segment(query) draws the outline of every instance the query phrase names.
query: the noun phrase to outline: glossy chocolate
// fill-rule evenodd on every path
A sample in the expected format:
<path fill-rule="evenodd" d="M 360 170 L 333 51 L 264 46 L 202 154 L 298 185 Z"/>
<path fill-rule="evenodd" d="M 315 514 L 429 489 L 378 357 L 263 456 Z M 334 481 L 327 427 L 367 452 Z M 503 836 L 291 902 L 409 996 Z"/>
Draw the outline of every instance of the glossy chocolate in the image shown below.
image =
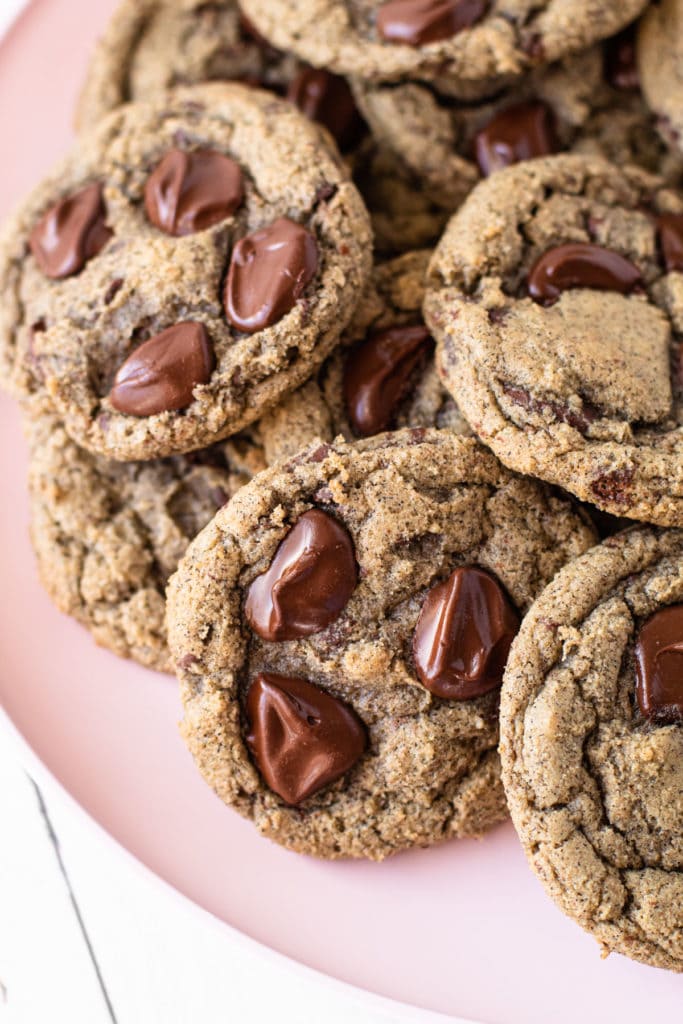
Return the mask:
<path fill-rule="evenodd" d="M 549 305 L 557 301 L 564 290 L 579 288 L 614 291 L 628 295 L 642 280 L 641 272 L 632 262 L 614 251 L 590 243 L 568 243 L 551 249 L 542 255 L 531 270 L 528 279 L 529 295 L 540 304 Z"/>
<path fill-rule="evenodd" d="M 477 135 L 475 141 L 476 154 L 481 173 L 485 176 L 521 161 L 554 153 L 559 149 L 553 111 L 545 104 L 539 101 L 515 104 L 497 113 Z"/>
<path fill-rule="evenodd" d="M 287 99 L 298 107 L 309 119 L 322 125 L 331 133 L 342 152 L 347 151 L 359 143 L 365 132 L 365 125 L 356 105 L 350 87 L 344 78 L 322 69 L 306 67 L 291 81 L 287 94 Z"/>
<path fill-rule="evenodd" d="M 254 333 L 276 323 L 293 307 L 315 275 L 318 267 L 318 248 L 314 236 L 301 226 L 286 218 L 280 218 L 268 226 L 242 239 L 233 250 L 224 292 L 224 303 L 227 320 L 236 328 L 246 333 Z"/>
<path fill-rule="evenodd" d="M 61 200 L 49 209 L 32 230 L 29 240 L 30 249 L 44 275 L 52 279 L 64 279 L 79 273 L 90 259 L 98 255 L 114 233 L 107 227 L 102 185 L 95 183 Z"/>
<path fill-rule="evenodd" d="M 347 604 L 357 584 L 357 568 L 353 542 L 346 528 L 335 518 L 320 510 L 314 509 L 303 514 L 281 543 L 268 570 L 254 580 L 249 589 L 245 606 L 245 614 L 252 629 L 264 640 L 274 642 L 294 640 L 320 632 L 337 619 Z"/>
<path fill-rule="evenodd" d="M 191 404 L 195 386 L 208 383 L 215 366 L 215 359 L 210 339 L 203 324 L 190 321 L 173 326 L 140 345 L 119 368 L 109 398 L 114 408 L 125 414 L 142 417 L 183 409 Z"/>
<path fill-rule="evenodd" d="M 222 154 L 211 150 L 198 150 L 191 152 L 174 149 L 168 151 L 149 177 L 145 187 L 145 210 L 150 221 L 163 232 L 173 236 L 184 236 L 204 230 L 233 215 L 242 203 L 244 195 L 243 178 L 239 164 Z"/>
<path fill-rule="evenodd" d="M 413 637 L 413 653 L 418 676 L 423 685 L 438 697 L 451 700 L 470 700 L 500 687 L 510 647 L 519 628 L 519 617 L 502 586 L 492 575 L 475 567 L 457 568 L 448 579 L 432 588 L 423 605 Z"/>
<path fill-rule="evenodd" d="M 669 606 L 654 614 L 640 629 L 635 648 L 636 672 L 636 691 L 639 708 L 643 716 L 660 724 L 665 724 L 683 721 L 683 604 Z"/>
<path fill-rule="evenodd" d="M 659 245 L 665 268 L 668 272 L 677 271 L 683 271 L 683 214 L 663 214 L 657 217 L 657 225 Z"/>
<path fill-rule="evenodd" d="M 487 0 L 390 0 L 380 6 L 377 15 L 377 27 L 380 37 L 386 42 L 403 44 L 415 47 L 447 39 L 478 22 L 486 12 L 489 5 Z"/>
<path fill-rule="evenodd" d="M 391 328 L 375 332 L 347 356 L 344 374 L 344 395 L 348 418 L 356 436 L 370 436 L 388 428 L 411 383 L 413 373 L 433 346 L 429 331 L 422 325 Z"/>
<path fill-rule="evenodd" d="M 250 729 L 246 741 L 253 758 L 268 787 L 291 806 L 296 806 L 341 777 L 359 760 L 367 746 L 367 736 L 364 725 L 351 707 L 306 680 L 262 672 L 252 681 L 247 698 L 247 713 Z"/>

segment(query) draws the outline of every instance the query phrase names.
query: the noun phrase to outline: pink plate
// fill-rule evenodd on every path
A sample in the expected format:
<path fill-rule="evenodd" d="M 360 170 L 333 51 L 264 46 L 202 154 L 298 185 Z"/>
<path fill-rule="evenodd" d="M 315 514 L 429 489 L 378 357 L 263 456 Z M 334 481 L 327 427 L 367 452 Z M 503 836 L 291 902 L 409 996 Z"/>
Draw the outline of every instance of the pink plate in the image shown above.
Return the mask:
<path fill-rule="evenodd" d="M 86 632 L 54 610 L 38 583 L 27 535 L 26 457 L 15 406 L 5 397 L 0 401 L 2 502 L 0 506 L 0 578 L 11 582 L 0 611 L 0 648 L 3 653 L 0 698 L 19 731 L 57 779 L 109 834 L 173 887 L 223 921 L 300 962 L 377 993 L 433 1010 L 507 1024 L 571 1024 L 604 1018 L 626 1024 L 679 1018 L 683 981 L 679 977 L 631 963 L 616 955 L 602 962 L 596 945 L 550 903 L 528 869 L 511 826 L 500 828 L 482 842 L 454 842 L 432 850 L 402 855 L 379 866 L 363 863 L 325 864 L 291 854 L 260 838 L 252 827 L 224 807 L 202 782 L 175 728 L 181 713 L 174 680 L 144 671 L 97 649 Z M 0 213 L 2 217 L 69 144 L 72 105 L 92 42 L 113 7 L 113 0 L 36 0 L 0 46 Z"/>

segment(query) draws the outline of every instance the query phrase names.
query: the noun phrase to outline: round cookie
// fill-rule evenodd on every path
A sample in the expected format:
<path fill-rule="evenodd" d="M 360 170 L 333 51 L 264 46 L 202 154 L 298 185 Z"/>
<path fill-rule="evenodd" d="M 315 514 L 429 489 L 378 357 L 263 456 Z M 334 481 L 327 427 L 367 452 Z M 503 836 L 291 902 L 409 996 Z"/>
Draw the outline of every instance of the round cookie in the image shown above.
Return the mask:
<path fill-rule="evenodd" d="M 590 546 L 595 534 L 570 504 L 533 481 L 510 474 L 477 441 L 439 430 L 405 430 L 352 444 L 315 445 L 266 471 L 240 491 L 193 543 L 168 589 L 169 634 L 185 709 L 182 733 L 205 779 L 225 802 L 253 821 L 264 835 L 300 852 L 326 857 L 364 856 L 379 859 L 406 847 L 429 844 L 457 835 L 479 835 L 507 815 L 498 777 L 498 689 L 510 641 L 522 614 L 560 566 Z"/>
<path fill-rule="evenodd" d="M 621 170 L 599 159 L 565 155 L 530 161 L 504 170 L 478 185 L 449 226 L 432 259 L 425 318 L 438 344 L 437 359 L 442 377 L 474 431 L 510 468 L 539 477 L 614 515 L 666 525 L 683 524 L 683 397 L 679 366 L 683 310 L 683 197 L 634 167 Z"/>
<path fill-rule="evenodd" d="M 18 392 L 45 394 L 75 440 L 88 450 L 121 460 L 160 457 L 202 447 L 242 429 L 310 376 L 330 353 L 351 316 L 371 270 L 371 234 L 365 205 L 320 131 L 289 104 L 246 86 L 212 84 L 170 93 L 152 104 L 130 104 L 112 113 L 32 195 L 7 226 L 0 247 L 0 283 L 5 297 L 0 314 L 0 361 L 3 378 Z"/>
<path fill-rule="evenodd" d="M 433 356 L 433 342 L 424 325 L 422 310 L 430 250 L 421 250 L 376 265 L 371 283 L 337 349 L 314 378 L 280 403 L 258 422 L 257 431 L 269 465 L 281 458 L 291 456 L 316 438 L 328 442 L 339 436 L 350 442 L 390 429 L 406 427 L 437 427 L 469 435 L 469 428 L 453 400 L 440 381 Z"/>
<path fill-rule="evenodd" d="M 24 420 L 30 447 L 29 482 L 32 542 L 42 583 L 57 607 L 86 626 L 98 644 L 159 671 L 171 672 L 165 625 L 165 586 L 192 538 L 210 521 L 219 507 L 265 465 L 262 450 L 248 437 L 237 437 L 189 455 L 136 463 L 113 462 L 90 454 L 71 440 L 53 415 Z"/>
<path fill-rule="evenodd" d="M 683 3 L 679 0 L 663 0 L 655 4 L 651 4 L 639 24 L 637 45 L 638 67 L 644 95 L 649 106 L 656 116 L 659 129 L 667 144 L 679 155 L 683 149 Z"/>
<path fill-rule="evenodd" d="M 615 951 L 657 967 L 683 972 L 683 689 L 680 663 L 683 649 L 683 532 L 646 528 L 629 530 L 603 543 L 563 569 L 539 598 L 524 621 L 510 653 L 501 700 L 501 754 L 505 787 L 512 818 L 532 867 L 561 909 L 595 936 L 605 952 Z"/>
<path fill-rule="evenodd" d="M 199 0 L 122 0 L 98 44 L 90 62 L 77 113 L 78 130 L 93 128 L 107 113 L 127 102 L 147 101 L 171 88 L 213 81 L 238 81 L 270 90 L 289 99 L 312 119 L 320 122 L 333 134 L 342 151 L 354 148 L 363 133 L 363 125 L 346 81 L 338 76 L 303 65 L 294 57 L 276 50 L 262 39 L 240 12 L 236 0 L 218 0 L 209 4 Z"/>
<path fill-rule="evenodd" d="M 368 80 L 396 80 L 408 78 L 451 79 L 453 88 L 461 93 L 495 85 L 496 80 L 519 75 L 531 66 L 556 60 L 568 54 L 586 49 L 594 42 L 611 35 L 633 20 L 645 6 L 644 0 L 625 0 L 598 3 L 594 0 L 491 0 L 391 0 L 379 3 L 374 0 L 240 0 L 245 13 L 263 35 L 281 49 L 291 51 L 312 64 Z"/>
<path fill-rule="evenodd" d="M 453 214 L 480 178 L 519 161 L 566 150 L 604 156 L 618 165 L 636 163 L 677 183 L 682 178 L 683 162 L 670 155 L 659 137 L 652 117 L 639 92 L 631 30 L 605 44 L 532 72 L 490 98 L 466 104 L 439 90 L 439 83 L 410 82 L 383 84 L 354 81 L 354 92 L 378 145 L 391 152 L 404 177 L 411 175 L 439 208 Z"/>

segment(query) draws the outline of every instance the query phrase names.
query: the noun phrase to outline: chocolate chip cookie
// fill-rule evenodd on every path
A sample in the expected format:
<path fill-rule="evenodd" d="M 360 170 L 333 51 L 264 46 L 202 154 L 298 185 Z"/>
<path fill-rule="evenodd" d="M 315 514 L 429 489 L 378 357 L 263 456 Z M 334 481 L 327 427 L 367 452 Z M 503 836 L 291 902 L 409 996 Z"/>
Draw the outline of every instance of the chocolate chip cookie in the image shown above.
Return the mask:
<path fill-rule="evenodd" d="M 683 150 L 683 3 L 679 0 L 663 0 L 650 5 L 639 25 L 638 40 L 638 66 L 644 94 L 651 109 L 657 116 L 658 126 L 663 138 L 679 155 Z"/>
<path fill-rule="evenodd" d="M 293 56 L 277 51 L 260 36 L 241 13 L 235 0 L 219 0 L 209 3 L 198 0 L 124 0 L 115 12 L 93 55 L 79 103 L 76 121 L 80 130 L 91 128 L 110 111 L 129 101 L 146 101 L 170 88 L 219 80 L 240 82 L 269 90 L 288 99 L 313 120 L 323 124 L 331 133 L 342 151 L 354 149 L 365 129 L 345 79 L 323 70 L 304 65 Z"/>
<path fill-rule="evenodd" d="M 286 103 L 265 92 L 238 85 L 213 84 L 172 92 L 151 104 L 131 104 L 112 113 L 31 196 L 7 227 L 0 248 L 0 283 L 4 298 L 0 314 L 0 360 L 3 378 L 19 392 L 45 394 L 75 440 L 88 450 L 121 460 L 156 458 L 202 447 L 242 429 L 310 376 L 331 352 L 351 317 L 371 271 L 371 235 L 366 208 L 321 130 Z"/>
<path fill-rule="evenodd" d="M 627 531 L 603 543 L 563 569 L 530 610 L 513 645 L 505 676 L 501 705 L 501 751 L 504 783 L 513 820 L 530 862 L 551 897 L 602 944 L 604 952 L 615 951 L 655 966 L 683 972 L 683 565 L 683 531 L 646 528 Z"/>
<path fill-rule="evenodd" d="M 496 80 L 518 76 L 531 66 L 556 60 L 568 54 L 586 49 L 594 42 L 611 35 L 633 20 L 645 8 L 645 0 L 625 0 L 598 3 L 594 0 L 546 0 L 539 2 L 508 0 L 375 0 L 241 0 L 245 13 L 263 35 L 281 49 L 292 51 L 311 64 L 365 79 L 451 78 L 452 88 L 463 90 L 485 86 L 490 89 Z"/>
<path fill-rule="evenodd" d="M 263 834 L 295 850 L 324 857 L 363 856 L 379 859 L 406 847 L 430 844 L 453 836 L 481 834 L 507 814 L 498 774 L 498 691 L 509 646 L 525 610 L 558 569 L 593 543 L 594 531 L 567 502 L 535 482 L 507 472 L 480 443 L 445 430 L 403 430 L 356 443 L 314 444 L 289 461 L 268 469 L 240 491 L 191 545 L 168 589 L 169 634 L 185 707 L 183 735 L 202 773 L 221 798 L 255 823 Z"/>
<path fill-rule="evenodd" d="M 186 456 L 146 462 L 122 463 L 91 455 L 71 440 L 55 416 L 27 416 L 24 425 L 30 446 L 29 482 L 32 541 L 43 585 L 58 608 L 87 627 L 98 644 L 156 670 L 172 672 L 166 639 L 165 616 L 165 586 L 192 538 L 212 519 L 218 509 L 265 464 L 263 452 L 250 436 L 239 436 Z"/>
<path fill-rule="evenodd" d="M 437 360 L 444 381 L 473 429 L 509 467 L 544 479 L 615 515 L 666 525 L 683 524 L 683 379 L 679 370 L 683 320 L 683 196 L 664 188 L 661 181 L 634 168 L 619 169 L 599 159 L 562 154 L 507 168 L 478 185 L 451 222 L 432 260 L 425 310 L 426 320 L 438 343 Z"/>
<path fill-rule="evenodd" d="M 442 210 L 454 213 L 479 179 L 520 161 L 568 150 L 603 155 L 617 164 L 636 163 L 650 171 L 665 172 L 675 184 L 683 178 L 683 162 L 669 153 L 639 92 L 633 33 L 631 29 L 603 45 L 531 72 L 490 98 L 466 105 L 439 88 L 439 83 L 412 82 L 381 84 L 357 81 L 353 85 L 360 106 L 379 145 L 389 150 L 404 174 L 411 175 Z"/>
<path fill-rule="evenodd" d="M 399 427 L 437 427 L 468 435 L 469 428 L 453 400 L 440 381 L 433 356 L 434 344 L 421 315 L 430 251 L 424 250 L 376 264 L 372 282 L 342 340 L 342 344 L 325 363 L 315 378 L 286 398 L 262 418 L 257 427 L 268 464 L 293 454 L 316 438 L 329 442 L 339 435 L 350 441 Z"/>

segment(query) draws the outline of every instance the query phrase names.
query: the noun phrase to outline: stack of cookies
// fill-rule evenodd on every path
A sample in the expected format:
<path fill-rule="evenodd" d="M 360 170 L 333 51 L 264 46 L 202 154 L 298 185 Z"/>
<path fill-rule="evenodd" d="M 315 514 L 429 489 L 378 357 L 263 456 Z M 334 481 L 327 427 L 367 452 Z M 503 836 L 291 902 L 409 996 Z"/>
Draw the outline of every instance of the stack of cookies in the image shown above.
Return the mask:
<path fill-rule="evenodd" d="M 178 676 L 185 712 L 182 735 L 208 784 L 265 835 L 303 854 L 375 858 L 453 837 L 482 835 L 510 812 L 529 859 L 552 897 L 608 949 L 669 970 L 683 971 L 683 89 L 683 0 L 547 0 L 216 0 L 124 0 L 98 47 L 78 109 L 79 138 L 71 154 L 19 209 L 0 240 L 0 373 L 22 405 L 29 444 L 32 536 L 44 585 L 58 606 L 117 654 Z"/>

